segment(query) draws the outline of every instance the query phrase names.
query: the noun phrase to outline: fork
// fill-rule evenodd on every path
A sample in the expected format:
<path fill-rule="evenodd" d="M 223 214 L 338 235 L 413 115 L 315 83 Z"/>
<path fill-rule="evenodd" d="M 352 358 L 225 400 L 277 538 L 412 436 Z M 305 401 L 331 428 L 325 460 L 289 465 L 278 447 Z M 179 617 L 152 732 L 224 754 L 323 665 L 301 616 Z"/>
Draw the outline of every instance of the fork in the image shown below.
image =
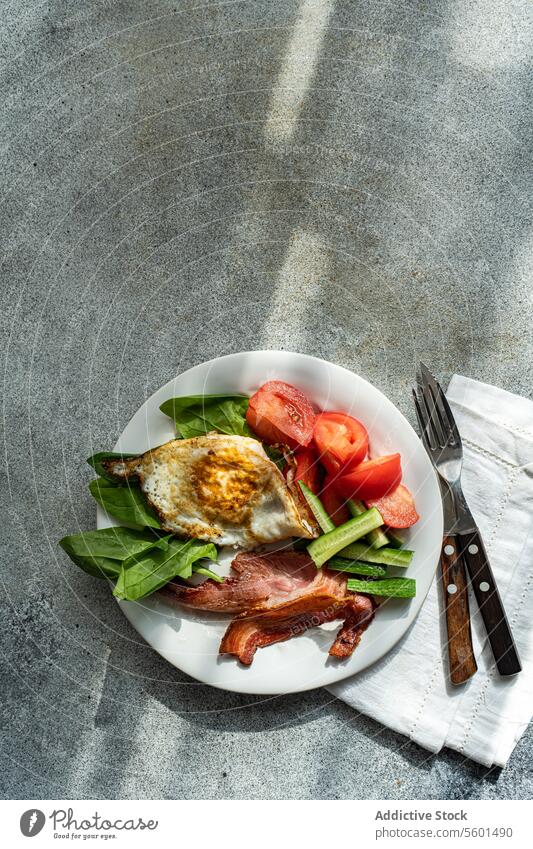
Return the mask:
<path fill-rule="evenodd" d="M 423 442 L 441 481 L 444 491 L 445 518 L 452 519 L 452 512 L 447 503 L 453 507 L 453 523 L 447 521 L 441 559 L 448 629 L 451 673 L 452 683 L 460 683 L 476 671 L 475 659 L 472 651 L 467 585 L 463 562 L 467 569 L 498 671 L 502 676 L 513 675 L 521 670 L 521 664 L 489 561 L 479 532 L 463 493 L 460 480 L 463 460 L 463 452 L 461 438 L 447 400 L 439 384 L 424 364 L 420 363 L 417 375 L 417 391 L 413 390 L 414 402 Z M 462 632 L 457 637 L 449 632 L 460 623 Z"/>

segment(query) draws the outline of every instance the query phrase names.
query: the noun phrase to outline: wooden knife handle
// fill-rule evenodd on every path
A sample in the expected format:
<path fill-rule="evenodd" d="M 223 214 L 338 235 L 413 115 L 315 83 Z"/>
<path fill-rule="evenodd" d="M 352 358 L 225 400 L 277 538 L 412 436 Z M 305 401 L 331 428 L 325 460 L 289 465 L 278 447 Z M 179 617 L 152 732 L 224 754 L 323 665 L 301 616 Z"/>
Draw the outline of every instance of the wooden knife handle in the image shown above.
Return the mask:
<path fill-rule="evenodd" d="M 503 676 L 512 675 L 521 671 L 521 664 L 505 612 L 480 534 L 476 532 L 459 536 L 463 557 L 465 561 L 478 605 L 487 633 L 498 671 Z"/>
<path fill-rule="evenodd" d="M 463 683 L 473 676 L 477 670 L 477 666 L 473 650 L 466 573 L 463 561 L 458 550 L 458 540 L 453 537 L 444 537 L 442 545 L 441 560 L 441 568 L 443 591 L 445 602 L 448 642 L 448 651 L 450 678 L 451 682 L 456 685 Z"/>

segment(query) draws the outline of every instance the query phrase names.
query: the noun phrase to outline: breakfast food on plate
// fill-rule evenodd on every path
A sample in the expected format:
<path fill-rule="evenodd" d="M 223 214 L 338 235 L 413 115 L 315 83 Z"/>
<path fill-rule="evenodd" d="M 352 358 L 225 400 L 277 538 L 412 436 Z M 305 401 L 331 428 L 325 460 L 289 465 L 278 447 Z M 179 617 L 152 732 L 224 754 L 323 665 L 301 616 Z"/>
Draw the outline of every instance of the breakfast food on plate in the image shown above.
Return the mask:
<path fill-rule="evenodd" d="M 319 624 L 340 619 L 345 621 L 329 653 L 338 657 L 348 657 L 352 652 L 361 634 L 372 618 L 374 607 L 370 598 L 347 591 L 347 578 L 343 573 L 317 568 L 312 559 L 302 552 L 288 552 L 242 553 L 233 560 L 232 569 L 238 574 L 220 583 L 208 581 L 197 587 L 183 587 L 171 582 L 161 591 L 169 601 L 202 610 L 242 614 L 229 625 L 220 647 L 220 654 L 234 654 L 244 665 L 249 665 L 258 647 L 286 640 L 293 636 Z"/>
<path fill-rule="evenodd" d="M 321 463 L 330 475 L 337 475 L 342 467 L 351 468 L 364 460 L 368 452 L 369 439 L 366 429 L 358 420 L 344 413 L 335 412 L 321 413 L 316 419 L 314 431 L 314 440 L 320 454 Z"/>
<path fill-rule="evenodd" d="M 284 443 L 293 449 L 309 445 L 313 439 L 314 427 L 316 418 L 314 410 L 310 402 L 300 390 L 282 381 L 268 381 L 250 398 L 246 416 L 249 427 L 267 444 Z"/>
<path fill-rule="evenodd" d="M 392 528 L 408 528 L 417 522 L 419 518 L 413 497 L 409 490 L 404 485 L 399 484 L 394 491 L 379 498 L 367 500 L 367 505 L 376 507 L 382 515 L 385 524 Z"/>
<path fill-rule="evenodd" d="M 353 593 L 347 592 L 344 599 L 331 599 L 326 596 L 315 599 L 312 604 L 307 600 L 298 600 L 261 613 L 250 615 L 243 614 L 231 622 L 220 644 L 220 654 L 230 654 L 236 656 L 245 666 L 252 663 L 256 649 L 287 640 L 304 632 L 310 628 L 333 621 L 342 620 L 343 624 L 328 652 L 330 656 L 345 658 L 350 656 L 358 643 L 363 632 L 370 622 L 373 614 L 373 603 L 369 597 Z"/>
<path fill-rule="evenodd" d="M 263 611 L 297 600 L 323 597 L 342 599 L 346 596 L 346 576 L 324 569 L 318 570 L 310 557 L 303 552 L 289 551 L 259 553 L 253 552 L 240 553 L 232 562 L 232 569 L 238 575 L 226 579 L 222 584 L 208 581 L 197 587 L 187 587 L 171 583 L 167 587 L 174 600 L 191 607 L 216 612 L 241 613 L 247 611 Z"/>
<path fill-rule="evenodd" d="M 294 498 L 277 466 L 268 458 L 262 445 L 255 439 L 242 436 L 210 433 L 193 439 L 175 439 L 134 458 L 123 459 L 111 458 L 102 461 L 103 468 L 117 480 L 137 479 L 148 502 L 156 511 L 163 529 L 179 535 L 211 541 L 221 545 L 250 547 L 295 537 L 311 538 L 316 535 L 315 523 L 301 503 Z"/>
<path fill-rule="evenodd" d="M 387 575 L 388 567 L 407 569 L 413 556 L 395 530 L 411 527 L 419 518 L 411 493 L 403 483 L 400 454 L 369 458 L 371 438 L 363 423 L 342 411 L 319 411 L 298 387 L 273 379 L 259 388 L 251 398 L 241 394 L 196 395 L 168 399 L 160 409 L 175 421 L 177 438 L 140 454 L 101 452 L 88 459 L 99 476 L 88 488 L 106 513 L 127 525 L 65 537 L 60 544 L 74 562 L 89 574 L 113 580 L 115 597 L 132 602 L 155 593 L 179 610 L 193 609 L 233 616 L 220 643 L 220 653 L 232 655 L 245 665 L 251 665 L 256 649 L 289 639 L 319 625 L 335 621 L 342 624 L 328 652 L 331 657 L 349 658 L 384 598 L 411 598 L 416 594 L 414 579 Z M 224 545 L 242 550 L 232 560 L 232 575 L 225 579 L 210 568 Z M 266 544 L 283 542 L 284 551 L 265 550 Z"/>

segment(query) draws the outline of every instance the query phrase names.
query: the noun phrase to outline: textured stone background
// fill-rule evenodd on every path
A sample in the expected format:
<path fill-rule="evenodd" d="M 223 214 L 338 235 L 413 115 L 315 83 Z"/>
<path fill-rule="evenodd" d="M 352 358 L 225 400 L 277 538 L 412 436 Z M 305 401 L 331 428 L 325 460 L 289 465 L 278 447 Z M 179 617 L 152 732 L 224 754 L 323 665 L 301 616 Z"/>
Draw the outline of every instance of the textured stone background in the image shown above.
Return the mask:
<path fill-rule="evenodd" d="M 5 0 L 1 17 L 1 223 L 5 350 L 4 413 L 8 490 L 2 525 L 2 793 L 10 797 L 455 798 L 531 797 L 532 734 L 525 734 L 505 771 L 487 771 L 449 752 L 433 757 L 321 692 L 262 700 L 219 693 L 182 676 L 141 643 L 105 587 L 72 567 L 55 545 L 59 537 L 95 523 L 84 458 L 98 447 L 110 446 L 143 399 L 180 370 L 216 355 L 253 347 L 289 348 L 322 356 L 358 371 L 382 389 L 414 421 L 408 393 L 416 360 L 424 358 L 444 380 L 455 370 L 531 396 L 531 276 L 533 257 L 530 216 L 532 6 L 529 0 L 403 0 L 391 3 L 374 0 L 224 0 L 48 1 Z"/>

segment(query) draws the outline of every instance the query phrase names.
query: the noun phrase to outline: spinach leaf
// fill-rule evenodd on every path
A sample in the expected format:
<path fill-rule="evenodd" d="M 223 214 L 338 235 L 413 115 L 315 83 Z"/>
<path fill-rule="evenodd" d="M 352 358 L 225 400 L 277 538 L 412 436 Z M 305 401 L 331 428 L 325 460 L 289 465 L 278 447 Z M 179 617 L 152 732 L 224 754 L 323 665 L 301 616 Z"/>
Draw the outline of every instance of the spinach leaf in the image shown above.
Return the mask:
<path fill-rule="evenodd" d="M 98 475 L 110 481 L 116 481 L 116 479 L 106 471 L 102 464 L 102 460 L 113 459 L 127 459 L 139 456 L 138 454 L 125 453 L 109 452 L 101 451 L 103 452 L 97 452 L 87 459 L 87 463 L 96 471 Z"/>
<path fill-rule="evenodd" d="M 93 577 L 102 578 L 107 578 L 114 581 L 118 579 L 122 565 L 121 561 L 100 556 L 69 554 L 70 559 L 85 572 Z"/>
<path fill-rule="evenodd" d="M 224 580 L 201 565 L 203 559 L 217 560 L 217 550 L 214 544 L 194 539 L 186 541 L 176 539 L 172 534 L 159 535 L 147 527 L 142 531 L 122 527 L 113 527 L 64 537 L 59 544 L 75 564 L 92 576 L 117 581 L 114 594 L 123 599 L 136 600 L 154 592 L 174 577 L 189 578 L 195 570 L 215 580 Z M 118 489 L 109 485 L 108 489 Z"/>
<path fill-rule="evenodd" d="M 178 540 L 171 540 L 166 550 L 153 550 L 144 554 L 139 558 L 134 557 L 123 563 L 114 591 L 116 597 L 126 600 L 136 600 L 151 594 L 163 586 L 176 576 L 187 578 L 191 576 L 193 569 L 193 564 L 198 560 L 205 558 L 212 560 L 217 560 L 217 548 L 211 543 L 207 543 L 197 540 L 182 541 Z"/>
<path fill-rule="evenodd" d="M 140 531 L 120 526 L 90 531 L 74 535 L 65 536 L 59 543 L 69 556 L 73 555 L 85 557 L 103 557 L 121 561 L 154 547 L 163 549 L 168 547 L 167 541 L 171 536 L 159 537 L 150 531 Z"/>
<path fill-rule="evenodd" d="M 178 436 L 189 438 L 203 435 L 211 431 L 216 431 L 226 434 L 235 434 L 243 436 L 252 436 L 245 419 L 249 401 L 247 396 L 239 394 L 220 394 L 216 395 L 198 395 L 179 397 L 169 399 L 160 406 L 161 411 L 175 420 Z"/>
<path fill-rule="evenodd" d="M 159 537 L 147 530 L 143 532 L 122 527 L 113 527 L 64 537 L 59 544 L 75 564 L 92 576 L 117 580 L 119 576 L 122 562 L 139 555 L 152 549 L 166 550 L 171 536 Z"/>
<path fill-rule="evenodd" d="M 200 574 L 218 583 L 223 583 L 225 579 L 221 576 L 209 569 L 205 567 L 199 566 L 193 566 L 193 572 L 196 574 Z"/>
<path fill-rule="evenodd" d="M 90 482 L 89 489 L 96 501 L 110 514 L 120 520 L 139 528 L 150 527 L 159 528 L 160 524 L 156 513 L 148 504 L 143 493 L 139 487 L 131 484 L 122 486 L 102 478 L 98 478 Z"/>

